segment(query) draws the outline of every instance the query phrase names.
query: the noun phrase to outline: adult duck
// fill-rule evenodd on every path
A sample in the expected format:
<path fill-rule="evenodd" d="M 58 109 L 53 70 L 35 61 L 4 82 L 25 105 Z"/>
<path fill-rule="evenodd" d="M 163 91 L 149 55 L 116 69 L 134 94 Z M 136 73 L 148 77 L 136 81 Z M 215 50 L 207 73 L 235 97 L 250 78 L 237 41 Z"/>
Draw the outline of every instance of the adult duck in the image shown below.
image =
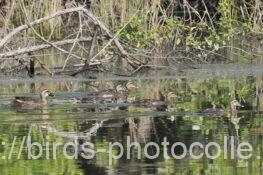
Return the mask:
<path fill-rule="evenodd" d="M 52 92 L 48 90 L 44 89 L 46 90 L 41 91 L 40 94 L 40 98 L 38 99 L 34 99 L 30 97 L 15 97 L 15 100 L 14 100 L 9 104 L 13 107 L 34 107 L 47 105 L 48 103 L 47 97 L 50 96 L 54 96 Z"/>

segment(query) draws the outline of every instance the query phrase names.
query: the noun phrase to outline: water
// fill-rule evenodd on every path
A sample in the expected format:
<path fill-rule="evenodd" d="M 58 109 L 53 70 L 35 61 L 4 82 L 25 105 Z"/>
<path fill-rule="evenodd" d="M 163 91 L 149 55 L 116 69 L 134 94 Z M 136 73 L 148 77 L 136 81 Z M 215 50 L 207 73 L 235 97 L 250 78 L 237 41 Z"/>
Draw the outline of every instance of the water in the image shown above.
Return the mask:
<path fill-rule="evenodd" d="M 2 144 L 0 148 L 0 174 L 145 174 L 256 174 L 262 174 L 262 160 L 263 156 L 262 137 L 262 111 L 263 107 L 262 78 L 258 69 L 243 68 L 237 67 L 242 76 L 235 71 L 229 76 L 211 72 L 198 77 L 185 75 L 174 76 L 168 73 L 168 77 L 160 76 L 148 78 L 138 77 L 130 80 L 123 78 L 101 78 L 97 80 L 57 78 L 37 78 L 33 80 L 1 80 L 0 131 L 0 140 Z M 128 93 L 132 100 L 139 101 L 145 99 L 158 99 L 160 93 L 165 94 L 172 92 L 176 93 L 176 97 L 171 102 L 165 111 L 159 111 L 154 107 L 143 107 L 132 105 L 120 99 L 116 102 L 111 103 L 79 104 L 72 103 L 76 97 L 88 97 L 87 92 L 94 91 L 94 87 L 101 89 L 110 89 L 119 84 L 124 84 L 131 80 L 138 88 L 133 89 Z M 10 108 L 9 103 L 16 95 L 39 97 L 37 93 L 42 87 L 54 91 L 55 97 L 49 99 L 49 105 L 38 109 L 18 109 Z M 183 142 L 189 152 L 191 143 L 198 142 L 205 146 L 213 141 L 221 147 L 221 154 L 215 159 L 209 159 L 207 155 L 215 156 L 219 149 L 212 145 L 206 154 L 205 148 L 195 147 L 191 151 L 196 155 L 207 154 L 197 159 L 193 159 L 188 151 L 183 159 L 176 159 L 172 157 L 172 143 Z M 246 160 L 237 156 L 237 146 L 243 142 L 248 142 L 253 148 L 252 157 Z M 241 118 L 239 123 L 233 124 L 231 120 L 230 103 L 235 97 L 245 106 L 238 110 L 237 116 Z M 225 109 L 225 115 L 220 117 L 216 114 L 212 116 L 206 116 L 201 113 L 202 109 L 214 106 Z M 89 160 L 82 157 L 84 150 L 81 146 L 88 143 L 92 144 L 96 154 Z M 127 158 L 128 153 L 127 144 L 128 139 L 132 142 L 137 142 L 142 148 L 140 153 L 135 149 L 131 149 L 131 158 Z M 160 149 L 159 155 L 152 159 L 148 158 L 157 154 L 155 147 L 150 146 L 144 154 L 144 147 L 151 142 L 156 143 Z M 123 144 L 123 155 L 118 160 L 114 160 L 121 152 L 121 148 L 115 145 L 111 149 L 110 145 L 118 143 Z M 176 156 L 183 155 L 184 151 L 182 147 L 175 147 L 174 152 Z M 31 151 L 26 145 L 26 143 L 39 143 L 39 147 L 33 146 Z M 65 154 L 63 150 L 66 144 L 74 144 L 79 142 L 79 146 L 68 146 Z M 165 149 L 161 143 L 166 138 L 170 145 Z M 33 156 L 41 155 L 34 160 L 29 156 L 30 151 Z M 61 143 L 61 145 L 54 148 L 53 143 Z M 170 158 L 164 157 L 166 153 Z M 235 152 L 230 152 L 232 147 Z"/>

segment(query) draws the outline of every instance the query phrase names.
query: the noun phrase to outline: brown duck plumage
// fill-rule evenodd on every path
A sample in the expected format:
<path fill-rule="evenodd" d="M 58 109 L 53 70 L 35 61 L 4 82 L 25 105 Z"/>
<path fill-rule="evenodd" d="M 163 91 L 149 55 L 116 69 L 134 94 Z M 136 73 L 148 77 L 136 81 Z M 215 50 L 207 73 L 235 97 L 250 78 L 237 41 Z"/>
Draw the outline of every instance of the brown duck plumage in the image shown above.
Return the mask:
<path fill-rule="evenodd" d="M 172 92 L 170 92 L 165 96 L 161 95 L 161 98 L 159 100 L 153 99 L 145 99 L 141 101 L 136 101 L 132 103 L 134 107 L 135 106 L 149 107 L 156 108 L 157 110 L 161 110 L 161 111 L 165 110 L 171 101 L 172 98 L 176 97 L 176 94 Z"/>
<path fill-rule="evenodd" d="M 40 94 L 40 98 L 38 99 L 34 99 L 30 97 L 15 97 L 15 100 L 12 101 L 10 105 L 13 107 L 33 107 L 45 105 L 48 103 L 47 98 L 49 96 L 54 96 L 51 91 L 47 90 L 42 90 Z"/>
<path fill-rule="evenodd" d="M 225 115 L 225 110 L 221 108 L 216 108 L 215 106 L 212 108 L 208 108 L 202 111 L 201 113 L 206 116 L 221 116 Z M 234 100 L 230 102 L 231 113 L 232 117 L 236 117 L 237 115 L 237 107 L 243 106 L 236 100 Z"/>
<path fill-rule="evenodd" d="M 133 89 L 131 88 L 136 88 L 136 87 L 133 83 L 129 82 L 125 85 L 117 85 L 115 88 L 115 89 L 104 90 L 95 92 L 89 94 L 90 96 L 91 97 L 76 98 L 75 101 L 77 103 L 95 103 L 110 102 L 115 101 L 123 94 L 127 94 L 129 90 Z"/>

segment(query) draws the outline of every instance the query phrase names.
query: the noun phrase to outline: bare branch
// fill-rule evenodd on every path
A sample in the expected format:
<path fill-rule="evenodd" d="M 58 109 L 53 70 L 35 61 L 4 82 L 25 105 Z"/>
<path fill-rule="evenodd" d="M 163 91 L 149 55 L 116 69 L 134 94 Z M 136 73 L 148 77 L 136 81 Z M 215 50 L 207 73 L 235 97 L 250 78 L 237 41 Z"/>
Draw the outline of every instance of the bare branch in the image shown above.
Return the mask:
<path fill-rule="evenodd" d="M 19 55 L 36 51 L 48 48 L 53 47 L 65 53 L 70 53 L 62 49 L 57 46 L 61 45 L 74 43 L 84 41 L 89 41 L 92 39 L 90 38 L 73 39 L 61 41 L 55 42 L 52 43 L 46 40 L 41 36 L 34 30 L 33 26 L 39 24 L 48 20 L 64 14 L 81 11 L 83 11 L 85 15 L 86 15 L 93 21 L 94 25 L 99 26 L 111 39 L 109 42 L 109 44 L 113 41 L 115 45 L 118 49 L 122 57 L 126 59 L 129 64 L 134 68 L 136 69 L 140 63 L 134 62 L 137 60 L 133 60 L 123 47 L 119 41 L 117 37 L 118 37 L 118 32 L 115 36 L 111 32 L 92 12 L 88 10 L 83 7 L 79 7 L 75 8 L 71 8 L 60 11 L 53 14 L 49 16 L 41 18 L 27 24 L 25 24 L 16 28 L 4 37 L 0 42 L 0 48 L 1 48 L 6 44 L 7 44 L 12 37 L 19 32 L 23 31 L 23 30 L 31 28 L 37 35 L 42 40 L 46 42 L 48 44 L 45 44 L 19 49 L 0 54 L 0 59 L 3 58 L 13 57 Z M 110 60 L 112 58 L 108 59 L 108 58 L 101 60 L 93 59 L 96 57 L 92 58 L 91 59 L 91 63 L 90 61 L 89 65 L 95 65 L 104 63 Z M 81 58 L 75 55 L 71 54 L 73 56 L 79 59 L 81 59 Z"/>
<path fill-rule="evenodd" d="M 52 45 L 48 44 L 43 44 L 41 45 L 29 47 L 24 48 L 11 51 L 5 53 L 1 53 L 0 56 L 0 60 L 4 60 L 10 57 L 12 57 L 23 54 L 28 53 L 45 49 L 52 47 Z M 78 42 L 89 42 L 93 39 L 90 37 L 86 38 L 84 38 L 72 39 L 64 40 L 56 42 L 53 43 L 53 45 L 59 46 L 68 44 L 72 44 L 77 41 Z M 2 59 L 3 58 L 5 59 Z"/>
<path fill-rule="evenodd" d="M 85 14 L 91 19 L 92 19 L 96 26 L 97 24 L 102 30 L 106 32 L 106 33 L 112 40 L 115 44 L 116 46 L 119 50 L 121 54 L 127 61 L 131 66 L 135 68 L 134 64 L 135 64 L 130 58 L 128 54 L 122 46 L 117 37 L 117 35 L 114 36 L 108 28 L 94 15 L 88 10 L 84 8 L 82 9 Z M 91 59 L 91 61 L 93 60 L 95 59 Z"/>
<path fill-rule="evenodd" d="M 0 44 L 0 48 L 2 48 L 5 44 L 9 42 L 9 41 L 13 36 L 19 32 L 23 31 L 24 30 L 32 27 L 33 26 L 41 23 L 51 19 L 65 14 L 79 11 L 83 10 L 83 7 L 78 7 L 74 8 L 70 8 L 54 13 L 49 16 L 44 17 L 36 20 L 27 24 L 22 25 L 16 28 L 8 34 L 3 38 L 1 39 Z"/>
<path fill-rule="evenodd" d="M 63 71 L 65 68 L 67 63 L 70 58 L 71 55 L 75 55 L 76 54 L 72 54 L 72 52 L 77 42 L 74 42 L 71 48 L 67 57 L 64 62 L 62 69 Z M 79 30 L 75 38 L 76 39 L 80 37 L 78 36 L 82 34 L 83 23 L 82 25 L 82 22 L 80 12 L 79 11 L 78 17 L 79 15 Z"/>

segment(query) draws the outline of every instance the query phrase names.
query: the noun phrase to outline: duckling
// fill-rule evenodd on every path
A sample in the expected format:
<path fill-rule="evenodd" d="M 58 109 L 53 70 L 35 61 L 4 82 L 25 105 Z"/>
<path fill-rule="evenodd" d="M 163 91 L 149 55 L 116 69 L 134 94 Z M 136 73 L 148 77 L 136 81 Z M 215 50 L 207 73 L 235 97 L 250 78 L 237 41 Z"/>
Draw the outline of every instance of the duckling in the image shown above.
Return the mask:
<path fill-rule="evenodd" d="M 206 116 L 224 116 L 225 114 L 225 110 L 221 108 L 216 108 L 215 104 L 211 104 L 214 106 L 212 108 L 208 108 L 202 111 L 201 114 L 205 115 Z M 236 117 L 237 115 L 237 107 L 242 107 L 242 105 L 236 100 L 234 100 L 230 102 L 230 105 L 232 117 Z"/>
<path fill-rule="evenodd" d="M 161 94 L 160 95 L 160 100 L 148 99 L 143 100 L 143 101 L 135 102 L 131 103 L 135 106 L 150 107 L 156 108 L 159 111 L 163 111 L 167 109 L 168 106 L 171 101 L 172 98 L 177 97 L 175 93 L 174 92 L 170 92 L 165 96 Z"/>
<path fill-rule="evenodd" d="M 202 111 L 201 114 L 205 116 L 220 116 L 220 117 L 225 115 L 225 110 L 221 108 L 216 108 L 216 106 L 212 101 L 212 106 L 214 107 L 210 108 L 207 108 Z"/>
<path fill-rule="evenodd" d="M 133 89 L 138 87 L 136 86 L 131 82 L 130 81 L 126 84 L 125 88 L 126 90 L 124 91 L 131 91 L 129 90 Z"/>
<path fill-rule="evenodd" d="M 232 100 L 230 104 L 231 112 L 231 117 L 233 118 L 237 118 L 237 107 L 242 107 L 244 106 L 240 104 L 237 100 L 233 100 L 233 102 Z"/>
<path fill-rule="evenodd" d="M 127 94 L 131 89 L 136 88 L 137 88 L 132 82 L 128 82 L 126 85 L 122 85 L 122 84 L 117 85 L 115 89 L 106 90 L 102 91 L 95 92 L 93 95 L 104 98 L 114 98 L 119 95 L 118 94 L 122 93 Z"/>
<path fill-rule="evenodd" d="M 46 105 L 48 103 L 47 98 L 49 96 L 54 96 L 52 92 L 48 90 L 44 90 L 42 91 L 41 91 L 40 95 L 40 99 L 34 99 L 30 97 L 15 97 L 15 100 L 14 100 L 9 104 L 13 107 L 33 107 Z"/>
<path fill-rule="evenodd" d="M 235 117 L 234 119 L 233 116 L 230 120 L 232 124 L 237 125 L 239 124 L 241 118 Z"/>
<path fill-rule="evenodd" d="M 240 120 L 242 117 L 241 118 L 237 117 L 237 107 L 242 107 L 244 106 L 240 104 L 237 100 L 234 100 L 232 101 L 230 107 L 231 105 L 231 118 L 230 120 L 232 124 L 237 125 L 239 124 Z"/>
<path fill-rule="evenodd" d="M 125 86 L 120 84 L 115 87 L 117 88 L 113 89 L 106 90 L 100 91 L 95 92 L 88 94 L 92 96 L 90 97 L 76 98 L 76 103 L 86 103 L 107 102 L 111 103 L 112 102 L 117 101 L 117 99 L 122 95 L 120 94 L 124 94 L 126 95 L 130 89 L 135 88 L 137 87 L 133 84 L 134 83 L 128 82 Z"/>
<path fill-rule="evenodd" d="M 201 115 L 210 116 L 224 116 L 225 114 L 225 113 L 224 109 L 216 108 L 208 108 L 206 109 L 201 112 L 203 114 Z"/>

